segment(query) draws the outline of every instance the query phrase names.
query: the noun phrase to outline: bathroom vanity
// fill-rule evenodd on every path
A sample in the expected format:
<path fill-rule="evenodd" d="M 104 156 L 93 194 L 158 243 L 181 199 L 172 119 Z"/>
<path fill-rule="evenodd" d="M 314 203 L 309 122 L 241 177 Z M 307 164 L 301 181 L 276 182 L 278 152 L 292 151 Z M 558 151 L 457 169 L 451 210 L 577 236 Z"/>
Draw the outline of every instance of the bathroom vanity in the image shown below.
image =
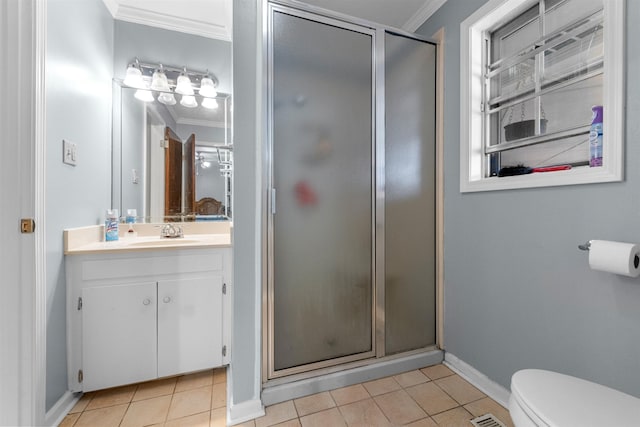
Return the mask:
<path fill-rule="evenodd" d="M 230 361 L 231 249 L 229 234 L 187 234 L 181 239 L 165 239 L 152 235 L 121 239 L 116 242 L 84 241 L 66 244 L 68 381 L 70 391 L 88 391 L 144 381 L 222 366 Z M 73 242 L 74 238 L 65 236 L 65 242 Z"/>

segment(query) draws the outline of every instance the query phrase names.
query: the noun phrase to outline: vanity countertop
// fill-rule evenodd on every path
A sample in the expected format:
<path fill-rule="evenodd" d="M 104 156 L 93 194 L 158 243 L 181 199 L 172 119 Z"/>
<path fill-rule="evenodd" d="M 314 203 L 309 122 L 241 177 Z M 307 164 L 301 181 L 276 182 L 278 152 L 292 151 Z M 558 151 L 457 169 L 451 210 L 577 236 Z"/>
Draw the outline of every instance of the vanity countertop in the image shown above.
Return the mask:
<path fill-rule="evenodd" d="M 155 250 L 174 250 L 182 248 L 194 249 L 199 248 L 231 247 L 231 227 L 228 222 L 223 224 L 194 224 L 188 223 L 182 224 L 184 229 L 184 237 L 178 238 L 159 238 L 159 225 L 149 224 L 135 224 L 136 237 L 130 237 L 126 234 L 127 226 L 121 223 L 119 237 L 116 241 L 104 241 L 104 226 L 90 226 L 64 230 L 64 255 L 89 254 L 117 252 L 116 253 Z"/>

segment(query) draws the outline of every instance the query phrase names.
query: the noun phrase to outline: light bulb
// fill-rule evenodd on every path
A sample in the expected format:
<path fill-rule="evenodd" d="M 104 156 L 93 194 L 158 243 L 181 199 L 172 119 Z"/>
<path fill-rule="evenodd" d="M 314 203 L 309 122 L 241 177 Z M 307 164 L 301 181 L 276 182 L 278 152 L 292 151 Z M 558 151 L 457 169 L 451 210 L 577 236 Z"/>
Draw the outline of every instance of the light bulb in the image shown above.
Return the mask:
<path fill-rule="evenodd" d="M 189 78 L 186 74 L 182 74 L 178 77 L 175 92 L 184 95 L 194 95 L 194 91 Z"/>
<path fill-rule="evenodd" d="M 126 75 L 123 83 L 127 86 L 140 89 L 145 88 L 145 84 L 142 78 L 142 73 L 140 69 L 134 65 L 129 65 L 126 71 Z"/>
<path fill-rule="evenodd" d="M 181 99 L 180 104 L 188 108 L 194 108 L 198 106 L 198 105 L 194 96 L 190 95 L 183 95 Z"/>
<path fill-rule="evenodd" d="M 134 96 L 135 98 L 144 102 L 152 102 L 155 100 L 151 91 L 146 89 L 139 89 L 135 92 Z"/>
<path fill-rule="evenodd" d="M 165 92 L 169 92 L 170 90 L 169 84 L 165 73 L 161 69 L 155 71 L 152 78 L 151 89 L 157 91 Z"/>
<path fill-rule="evenodd" d="M 218 108 L 218 104 L 216 100 L 211 98 L 203 98 L 202 102 L 202 106 L 209 109 L 214 109 Z"/>
<path fill-rule="evenodd" d="M 209 76 L 205 76 L 201 81 L 201 86 L 199 91 L 200 95 L 205 97 L 214 98 L 217 96 L 217 92 L 215 88 L 215 85 L 213 81 Z"/>
<path fill-rule="evenodd" d="M 176 104 L 176 100 L 173 94 L 172 93 L 168 93 L 162 92 L 158 97 L 158 101 L 166 105 L 174 105 Z"/>
<path fill-rule="evenodd" d="M 209 161 L 202 161 L 201 165 L 203 169 L 204 168 L 208 168 L 212 165 L 211 164 Z"/>

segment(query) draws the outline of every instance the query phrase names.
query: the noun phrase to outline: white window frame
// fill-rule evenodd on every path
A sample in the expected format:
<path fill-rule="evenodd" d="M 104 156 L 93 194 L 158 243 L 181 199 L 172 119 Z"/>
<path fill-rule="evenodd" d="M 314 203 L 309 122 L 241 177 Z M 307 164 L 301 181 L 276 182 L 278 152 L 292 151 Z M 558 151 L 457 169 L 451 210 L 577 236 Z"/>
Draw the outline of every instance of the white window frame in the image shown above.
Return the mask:
<path fill-rule="evenodd" d="M 604 0 L 604 50 L 603 93 L 604 121 L 603 165 L 599 167 L 577 167 L 570 170 L 505 177 L 487 177 L 485 170 L 483 115 L 481 108 L 483 99 L 483 44 L 486 34 L 536 4 L 538 0 L 490 0 L 461 24 L 460 81 L 460 192 L 471 192 L 621 181 L 624 176 L 624 119 L 626 94 L 624 81 L 625 71 L 624 53 L 625 49 L 625 37 L 624 0 Z"/>

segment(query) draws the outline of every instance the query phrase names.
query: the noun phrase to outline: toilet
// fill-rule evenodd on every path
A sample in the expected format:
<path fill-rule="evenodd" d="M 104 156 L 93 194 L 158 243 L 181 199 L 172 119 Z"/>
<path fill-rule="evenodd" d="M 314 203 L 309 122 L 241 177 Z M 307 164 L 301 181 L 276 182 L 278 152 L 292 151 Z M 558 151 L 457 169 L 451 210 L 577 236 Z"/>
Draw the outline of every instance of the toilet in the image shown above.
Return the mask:
<path fill-rule="evenodd" d="M 640 399 L 616 390 L 584 380 L 555 372 L 533 369 L 517 371 L 511 378 L 511 395 L 509 401 L 509 411 L 515 427 L 640 427 Z"/>

